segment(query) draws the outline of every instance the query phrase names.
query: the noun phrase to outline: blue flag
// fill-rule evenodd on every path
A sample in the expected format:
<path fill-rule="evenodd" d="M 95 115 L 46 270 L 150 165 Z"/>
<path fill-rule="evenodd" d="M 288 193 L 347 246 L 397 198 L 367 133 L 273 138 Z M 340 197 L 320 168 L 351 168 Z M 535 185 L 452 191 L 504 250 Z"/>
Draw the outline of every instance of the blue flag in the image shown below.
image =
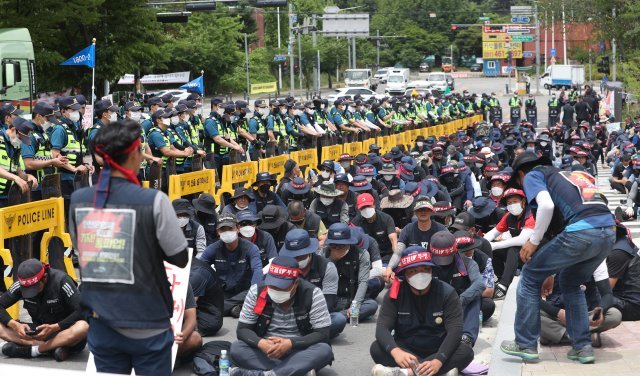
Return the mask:
<path fill-rule="evenodd" d="M 61 65 L 66 65 L 75 66 L 82 65 L 87 66 L 91 68 L 95 68 L 95 45 L 91 43 L 91 45 L 77 53 L 72 57 L 60 64 Z"/>
<path fill-rule="evenodd" d="M 203 76 L 201 76 L 179 87 L 190 91 L 195 91 L 199 93 L 201 95 L 203 95 L 204 91 L 204 87 Z"/>

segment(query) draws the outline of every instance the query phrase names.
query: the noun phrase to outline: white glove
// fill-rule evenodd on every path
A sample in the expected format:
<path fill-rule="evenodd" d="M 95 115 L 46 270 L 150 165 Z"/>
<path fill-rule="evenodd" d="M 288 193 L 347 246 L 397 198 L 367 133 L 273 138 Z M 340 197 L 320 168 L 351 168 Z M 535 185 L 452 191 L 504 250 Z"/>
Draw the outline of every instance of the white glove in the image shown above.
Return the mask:
<path fill-rule="evenodd" d="M 630 217 L 634 216 L 634 211 L 633 207 L 628 207 L 625 211 L 626 215 Z"/>

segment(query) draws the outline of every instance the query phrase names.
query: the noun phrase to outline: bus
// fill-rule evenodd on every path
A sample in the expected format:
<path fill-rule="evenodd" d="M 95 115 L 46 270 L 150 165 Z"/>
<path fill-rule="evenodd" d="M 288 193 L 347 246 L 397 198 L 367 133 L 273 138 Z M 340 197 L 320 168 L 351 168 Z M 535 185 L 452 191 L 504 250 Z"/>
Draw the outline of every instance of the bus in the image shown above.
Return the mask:
<path fill-rule="evenodd" d="M 6 29 L 0 29 L 0 101 L 10 101 L 22 109 L 30 115 L 36 91 L 35 74 L 35 59 L 32 40 L 28 29 L 24 28 L 8 28 Z"/>

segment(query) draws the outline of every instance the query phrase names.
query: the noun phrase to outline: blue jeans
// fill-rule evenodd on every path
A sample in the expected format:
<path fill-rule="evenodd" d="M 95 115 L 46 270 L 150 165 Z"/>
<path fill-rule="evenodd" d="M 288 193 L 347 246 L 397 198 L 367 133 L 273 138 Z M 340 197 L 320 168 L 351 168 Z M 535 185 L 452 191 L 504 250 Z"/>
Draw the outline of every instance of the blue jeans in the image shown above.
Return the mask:
<path fill-rule="evenodd" d="M 279 375 L 303 376 L 313 369 L 317 371 L 331 364 L 334 358 L 331 347 L 326 343 L 317 343 L 302 349 L 293 349 L 280 359 L 276 359 L 268 358 L 260 349 L 250 346 L 242 341 L 237 341 L 232 343 L 230 351 L 231 359 L 234 365 L 244 369 L 264 371 L 270 370 Z"/>
<path fill-rule="evenodd" d="M 339 335 L 344 329 L 347 323 L 347 319 L 345 315 L 340 312 L 331 312 L 330 315 L 331 322 L 330 329 L 330 339 L 332 339 Z"/>
<path fill-rule="evenodd" d="M 615 234 L 613 227 L 591 229 L 573 232 L 562 232 L 534 253 L 530 261 L 524 265 L 517 289 L 517 308 L 514 326 L 517 344 L 522 347 L 530 349 L 536 349 L 540 331 L 540 299 L 541 285 L 547 277 L 555 273 L 565 304 L 567 332 L 573 343 L 573 348 L 578 350 L 591 345 L 588 316 L 588 311 L 584 292 L 580 289 L 580 285 L 587 281 L 600 263 L 608 256 L 614 244 Z"/>
<path fill-rule="evenodd" d="M 463 334 L 464 334 L 471 338 L 473 345 L 476 341 L 479 333 L 480 322 L 479 321 L 479 316 L 481 308 L 481 299 L 482 298 L 478 297 L 469 302 L 466 306 L 463 307 Z"/>

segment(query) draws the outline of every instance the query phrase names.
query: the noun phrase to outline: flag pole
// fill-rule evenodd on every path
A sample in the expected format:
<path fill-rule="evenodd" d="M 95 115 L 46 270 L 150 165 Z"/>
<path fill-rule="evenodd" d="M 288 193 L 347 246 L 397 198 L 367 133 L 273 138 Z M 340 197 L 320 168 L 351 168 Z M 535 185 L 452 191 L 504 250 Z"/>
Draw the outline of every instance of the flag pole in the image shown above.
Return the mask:
<path fill-rule="evenodd" d="M 91 103 L 93 109 L 95 94 L 95 55 L 93 58 L 94 60 L 92 70 L 92 84 Z M 92 43 L 94 47 L 94 51 L 95 53 L 96 38 L 92 38 Z"/>
<path fill-rule="evenodd" d="M 203 118 L 203 108 L 205 103 L 205 99 L 204 80 L 204 70 L 201 70 L 201 75 L 203 83 L 202 92 L 202 97 L 201 101 L 200 114 L 201 118 Z"/>

